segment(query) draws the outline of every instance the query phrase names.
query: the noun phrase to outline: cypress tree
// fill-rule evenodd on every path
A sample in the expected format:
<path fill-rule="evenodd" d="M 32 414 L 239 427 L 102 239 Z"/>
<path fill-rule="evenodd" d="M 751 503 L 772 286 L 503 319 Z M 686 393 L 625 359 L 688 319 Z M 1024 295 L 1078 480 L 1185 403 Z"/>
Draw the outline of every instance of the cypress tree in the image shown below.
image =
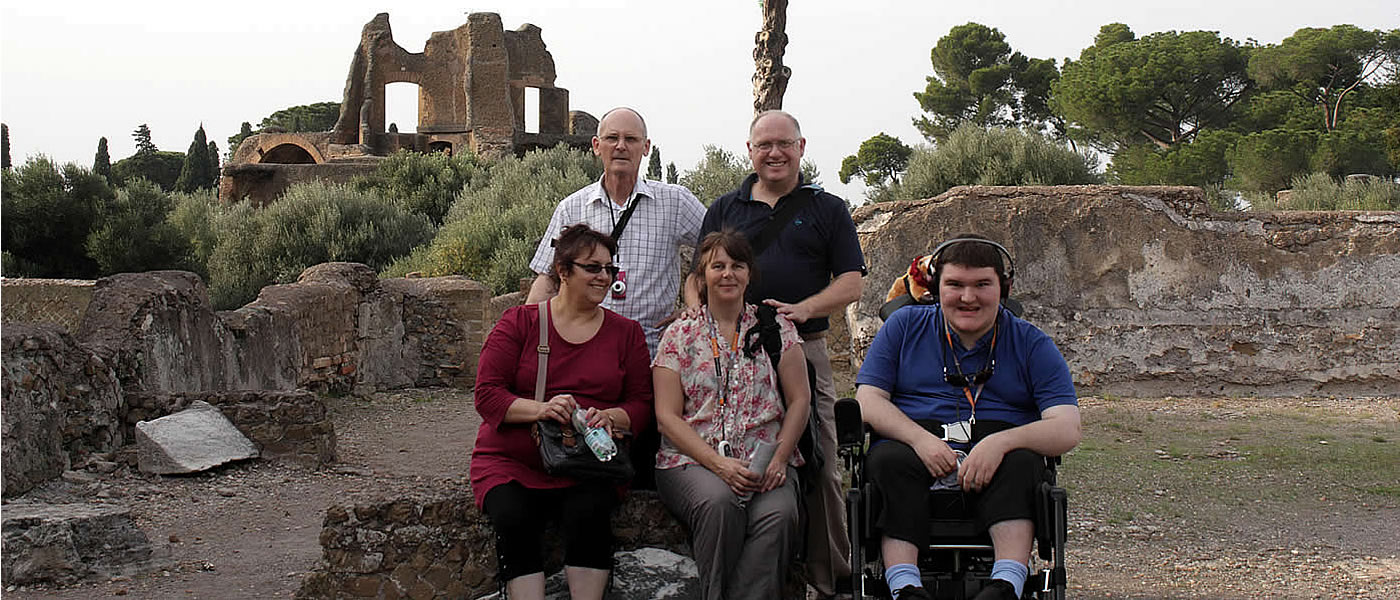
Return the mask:
<path fill-rule="evenodd" d="M 667 175 L 666 182 L 672 184 L 677 184 L 679 179 L 678 171 L 674 162 L 672 162 L 667 164 Z"/>
<path fill-rule="evenodd" d="M 662 166 L 660 150 L 658 146 L 653 146 L 652 149 L 647 172 L 647 178 L 659 181 L 662 176 Z"/>
<path fill-rule="evenodd" d="M 10 169 L 12 165 L 11 160 L 8 124 L 0 124 L 0 169 Z"/>
<path fill-rule="evenodd" d="M 218 182 L 221 172 L 220 165 L 219 150 L 216 142 L 210 140 L 208 144 L 208 158 L 210 167 L 210 171 L 208 175 L 207 184 L 208 187 L 217 187 Z"/>
<path fill-rule="evenodd" d="M 92 169 L 93 173 L 102 177 L 110 183 L 111 181 L 111 163 L 108 148 L 108 139 L 102 136 L 99 141 Z"/>
<path fill-rule="evenodd" d="M 178 191 L 191 192 L 208 186 L 210 169 L 208 153 L 208 143 L 205 132 L 201 124 L 194 136 L 193 140 L 185 156 L 180 175 L 175 186 Z"/>

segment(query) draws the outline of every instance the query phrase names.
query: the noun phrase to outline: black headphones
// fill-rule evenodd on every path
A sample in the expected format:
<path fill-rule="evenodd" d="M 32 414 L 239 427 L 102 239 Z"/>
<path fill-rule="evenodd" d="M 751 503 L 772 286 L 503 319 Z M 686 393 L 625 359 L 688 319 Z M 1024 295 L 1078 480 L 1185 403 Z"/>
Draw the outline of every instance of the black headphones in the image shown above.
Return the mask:
<path fill-rule="evenodd" d="M 989 245 L 997 249 L 1005 258 L 1004 272 L 998 273 L 1001 287 L 1001 299 L 1009 298 L 1010 289 L 1015 273 L 1014 262 L 1010 253 L 1005 247 L 998 243 L 990 240 L 978 238 L 955 238 L 941 243 L 931 252 L 929 261 L 930 271 L 930 277 L 936 291 L 939 281 L 939 273 L 941 266 L 938 262 L 941 255 L 946 249 L 955 244 L 966 242 L 979 243 Z"/>

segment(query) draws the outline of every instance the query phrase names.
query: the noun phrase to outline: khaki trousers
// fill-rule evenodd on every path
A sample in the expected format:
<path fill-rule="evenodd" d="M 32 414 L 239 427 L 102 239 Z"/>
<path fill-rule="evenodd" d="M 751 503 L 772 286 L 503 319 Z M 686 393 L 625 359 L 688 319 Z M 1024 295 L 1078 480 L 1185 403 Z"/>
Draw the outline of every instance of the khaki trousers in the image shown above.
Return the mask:
<path fill-rule="evenodd" d="M 835 582 L 850 575 L 850 546 L 847 532 L 840 466 L 836 451 L 836 430 L 834 416 L 835 391 L 831 365 L 823 331 L 813 334 L 804 334 L 803 350 L 807 360 L 814 366 L 818 388 L 812 391 L 816 396 L 821 435 L 819 449 L 825 461 L 820 479 L 809 486 L 806 495 L 808 522 L 806 550 L 806 561 L 809 583 L 823 598 L 835 595 Z"/>

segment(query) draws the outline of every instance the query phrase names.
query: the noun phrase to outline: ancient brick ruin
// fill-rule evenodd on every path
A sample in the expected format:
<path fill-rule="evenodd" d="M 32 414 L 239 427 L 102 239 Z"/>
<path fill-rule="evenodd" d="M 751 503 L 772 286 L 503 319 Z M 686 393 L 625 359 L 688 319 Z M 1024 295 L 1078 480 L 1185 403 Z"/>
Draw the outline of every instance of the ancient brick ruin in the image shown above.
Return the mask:
<path fill-rule="evenodd" d="M 332 131 L 315 133 L 265 133 L 248 137 L 234 152 L 220 182 L 220 199 L 228 203 L 246 198 L 258 205 L 268 203 L 293 183 L 313 179 L 343 182 L 373 170 L 379 159 L 401 148 L 419 152 L 465 152 L 493 156 L 518 154 L 563 143 L 586 148 L 597 128 L 597 119 L 585 112 L 569 110 L 568 90 L 555 86 L 555 64 L 537 26 L 526 24 L 513 31 L 504 30 L 498 13 L 470 13 L 465 24 L 453 30 L 432 33 L 422 53 L 409 53 L 394 41 L 387 13 L 380 13 L 366 25 L 352 58 L 338 121 Z M 400 82 L 415 83 L 419 88 L 418 121 L 416 133 L 386 132 L 385 86 Z M 538 91 L 538 131 L 526 131 L 526 89 Z"/>

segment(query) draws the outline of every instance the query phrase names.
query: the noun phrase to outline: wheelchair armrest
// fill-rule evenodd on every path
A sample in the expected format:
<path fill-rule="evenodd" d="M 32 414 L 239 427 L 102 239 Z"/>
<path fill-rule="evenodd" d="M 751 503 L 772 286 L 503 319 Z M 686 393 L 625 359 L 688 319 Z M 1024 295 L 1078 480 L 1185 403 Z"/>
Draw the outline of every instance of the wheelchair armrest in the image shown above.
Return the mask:
<path fill-rule="evenodd" d="M 844 450 L 858 448 L 864 444 L 866 432 L 859 403 L 854 398 L 842 398 L 837 400 L 834 407 L 835 423 L 837 433 L 836 437 L 838 448 Z"/>

